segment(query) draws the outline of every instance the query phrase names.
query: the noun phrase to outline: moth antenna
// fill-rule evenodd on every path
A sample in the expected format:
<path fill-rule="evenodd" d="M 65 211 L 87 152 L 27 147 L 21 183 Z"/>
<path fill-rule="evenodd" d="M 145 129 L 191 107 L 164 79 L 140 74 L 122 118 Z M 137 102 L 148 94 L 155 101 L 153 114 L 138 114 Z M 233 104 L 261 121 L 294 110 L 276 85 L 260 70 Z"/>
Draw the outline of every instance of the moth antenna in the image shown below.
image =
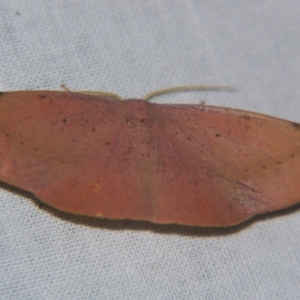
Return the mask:
<path fill-rule="evenodd" d="M 212 86 L 206 85 L 208 86 L 204 86 L 198 85 L 200 86 L 187 86 L 171 87 L 158 90 L 151 92 L 147 94 L 142 99 L 146 101 L 147 101 L 151 98 L 162 94 L 177 92 L 188 91 L 230 91 L 232 92 L 238 90 L 234 87 L 230 86 Z"/>
<path fill-rule="evenodd" d="M 86 94 L 91 95 L 101 96 L 111 98 L 118 100 L 124 100 L 124 98 L 116 94 L 110 92 L 100 91 L 78 91 L 78 93 Z"/>

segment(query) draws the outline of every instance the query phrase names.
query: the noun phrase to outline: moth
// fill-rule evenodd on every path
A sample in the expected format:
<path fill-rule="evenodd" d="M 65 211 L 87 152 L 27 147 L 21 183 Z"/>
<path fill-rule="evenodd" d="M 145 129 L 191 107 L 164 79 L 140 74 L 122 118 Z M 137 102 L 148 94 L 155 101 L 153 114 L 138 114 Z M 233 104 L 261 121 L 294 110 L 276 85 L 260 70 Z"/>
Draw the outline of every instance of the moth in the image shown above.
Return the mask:
<path fill-rule="evenodd" d="M 69 91 L 22 91 L 0 93 L 0 181 L 31 192 L 42 201 L 57 209 L 70 213 L 104 218 L 145 220 L 157 223 L 174 223 L 201 226 L 227 226 L 239 223 L 256 215 L 288 207 L 300 202 L 300 124 L 260 114 L 234 109 L 203 105 L 157 104 L 146 101 L 152 94 L 143 99 L 118 100 L 116 95 L 108 93 L 89 94 Z M 154 93 L 174 91 L 173 88 Z M 212 87 L 200 87 L 207 90 Z"/>

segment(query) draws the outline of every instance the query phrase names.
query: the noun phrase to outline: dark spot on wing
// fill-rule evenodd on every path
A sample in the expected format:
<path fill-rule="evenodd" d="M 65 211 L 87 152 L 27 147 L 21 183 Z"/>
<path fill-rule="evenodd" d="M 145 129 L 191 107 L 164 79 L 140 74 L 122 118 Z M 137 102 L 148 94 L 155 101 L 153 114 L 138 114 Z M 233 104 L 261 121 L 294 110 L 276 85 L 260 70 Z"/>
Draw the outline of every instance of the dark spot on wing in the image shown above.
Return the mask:
<path fill-rule="evenodd" d="M 6 137 L 10 137 L 10 134 L 8 133 L 6 133 Z"/>
<path fill-rule="evenodd" d="M 126 117 L 125 122 L 126 120 L 126 122 L 130 128 L 151 128 L 153 124 L 154 120 L 152 119 L 141 118 L 133 117 Z"/>
<path fill-rule="evenodd" d="M 218 133 L 216 133 L 215 136 L 218 137 L 221 135 Z"/>
<path fill-rule="evenodd" d="M 61 121 L 65 124 L 66 124 L 67 120 L 66 118 Z"/>
<path fill-rule="evenodd" d="M 39 97 L 41 99 L 45 99 L 46 97 L 46 95 L 42 94 L 40 94 Z"/>
<path fill-rule="evenodd" d="M 245 118 L 243 119 L 250 120 L 251 118 L 251 117 L 246 115 L 242 116 Z"/>

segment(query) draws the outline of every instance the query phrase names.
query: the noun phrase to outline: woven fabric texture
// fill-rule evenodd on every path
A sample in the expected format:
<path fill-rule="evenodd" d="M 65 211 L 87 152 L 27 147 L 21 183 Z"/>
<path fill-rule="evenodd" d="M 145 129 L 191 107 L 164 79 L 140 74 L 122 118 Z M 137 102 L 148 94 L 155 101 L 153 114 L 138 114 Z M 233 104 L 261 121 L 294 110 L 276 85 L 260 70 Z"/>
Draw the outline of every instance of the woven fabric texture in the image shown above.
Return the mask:
<path fill-rule="evenodd" d="M 110 91 L 128 98 L 140 97 L 156 89 L 172 86 L 202 84 L 232 85 L 238 88 L 236 93 L 216 92 L 189 92 L 164 95 L 152 100 L 161 103 L 199 103 L 204 100 L 207 104 L 245 109 L 300 122 L 300 91 L 299 87 L 300 69 L 300 2 L 296 0 L 257 0 L 235 1 L 159 0 L 147 1 L 125 0 L 76 0 L 68 1 L 0 0 L 0 91 L 35 89 L 59 90 L 62 83 L 72 90 L 93 90 Z M 234 228 L 220 229 L 157 225 L 144 222 L 97 220 L 64 214 L 43 206 L 39 207 L 33 197 L 11 187 L 0 184 L 0 299 L 243 299 L 300 299 L 300 211 L 296 208 L 256 218 Z"/>

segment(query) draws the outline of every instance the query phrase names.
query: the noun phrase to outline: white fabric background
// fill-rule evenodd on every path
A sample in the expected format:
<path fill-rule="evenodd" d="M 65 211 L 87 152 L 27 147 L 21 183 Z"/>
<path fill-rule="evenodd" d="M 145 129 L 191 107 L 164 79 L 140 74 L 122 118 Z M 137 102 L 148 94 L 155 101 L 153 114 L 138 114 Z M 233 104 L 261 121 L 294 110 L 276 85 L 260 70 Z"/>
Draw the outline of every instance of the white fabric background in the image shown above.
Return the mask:
<path fill-rule="evenodd" d="M 300 1 L 296 0 L 205 0 L 159 0 L 147 1 L 125 0 L 68 0 L 37 1 L 33 0 L 0 0 L 0 90 L 49 89 L 59 90 L 61 82 L 73 90 L 102 90 L 114 92 L 126 97 L 140 97 L 155 89 L 186 84 L 225 84 L 237 86 L 239 90 L 235 93 L 218 92 L 202 93 L 196 92 L 171 94 L 156 98 L 156 102 L 198 103 L 203 100 L 210 104 L 246 109 L 300 122 Z M 300 216 L 299 207 L 257 218 L 242 225 L 227 229 L 193 228 L 173 225 L 165 226 L 142 222 L 97 220 L 64 214 L 43 206 L 39 207 L 33 197 L 1 184 L 0 203 L 0 258 L 1 262 L 0 299 L 300 299 Z"/>

